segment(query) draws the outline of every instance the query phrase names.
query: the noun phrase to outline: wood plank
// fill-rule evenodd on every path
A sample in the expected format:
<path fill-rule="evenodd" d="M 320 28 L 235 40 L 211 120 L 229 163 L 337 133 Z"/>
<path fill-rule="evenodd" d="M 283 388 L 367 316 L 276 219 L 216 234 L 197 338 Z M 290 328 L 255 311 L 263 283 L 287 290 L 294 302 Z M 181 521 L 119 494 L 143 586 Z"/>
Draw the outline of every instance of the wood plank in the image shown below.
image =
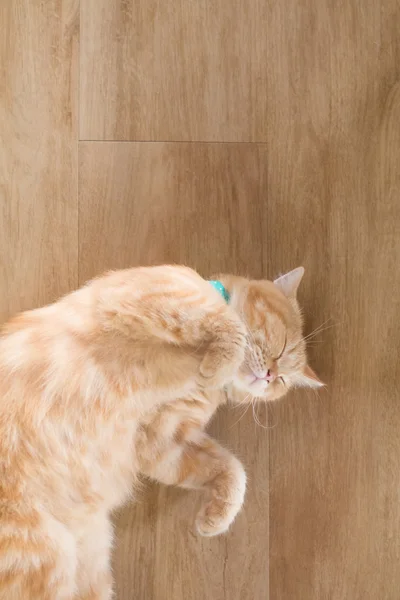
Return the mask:
<path fill-rule="evenodd" d="M 79 282 L 107 268 L 167 261 L 188 262 L 206 274 L 221 270 L 272 275 L 301 263 L 308 269 L 301 293 L 308 332 L 330 318 L 320 344 L 310 344 L 311 362 L 329 385 L 318 397 L 302 392 L 268 408 L 271 432 L 255 429 L 251 415 L 222 411 L 213 424 L 214 433 L 243 459 L 250 479 L 245 509 L 227 537 L 200 541 L 191 531 L 196 496 L 154 485 L 141 491 L 137 505 L 124 510 L 117 521 L 118 544 L 114 561 L 119 600 L 209 600 L 265 600 L 268 596 L 268 499 L 270 493 L 270 596 L 275 600 L 398 600 L 400 547 L 400 414 L 398 406 L 399 360 L 400 159 L 399 16 L 397 0 L 366 1 L 294 0 L 233 0 L 229 3 L 82 0 L 81 136 L 85 138 L 244 141 L 266 140 L 266 144 L 81 144 Z M 77 0 L 4 0 L 0 5 L 1 40 L 0 151 L 0 320 L 19 310 L 46 303 L 78 284 L 77 141 Z"/>
<path fill-rule="evenodd" d="M 264 141 L 267 121 L 265 58 L 267 45 L 267 6 L 265 0 L 231 0 L 227 2 L 174 2 L 161 0 L 81 0 L 82 29 L 81 96 L 80 138 L 87 140 L 226 141 Z"/>
<path fill-rule="evenodd" d="M 0 20 L 2 33 L 0 43 L 0 62 L 3 67 L 0 74 L 0 282 L 0 322 L 13 313 L 49 302 L 77 285 L 77 95 L 78 3 L 74 0 L 51 0 L 45 3 L 25 0 L 4 0 L 0 5 Z"/>
<path fill-rule="evenodd" d="M 271 5 L 268 29 L 268 78 L 267 101 L 270 106 L 268 132 L 268 193 L 273 200 L 264 212 L 264 259 L 267 270 L 305 264 L 306 276 L 301 292 L 309 332 L 324 322 L 328 328 L 310 344 L 311 362 L 329 387 L 319 394 L 299 393 L 270 408 L 271 429 L 270 466 L 270 589 L 273 600 L 313 599 L 398 600 L 400 587 L 400 457 L 399 365 L 400 231 L 400 132 L 399 39 L 400 20 L 397 2 L 328 2 L 285 0 Z"/>
<path fill-rule="evenodd" d="M 194 144 L 144 143 L 140 144 L 96 143 L 80 143 L 80 283 L 104 269 L 167 262 L 185 263 L 194 266 L 205 275 L 221 270 L 262 275 L 262 208 L 267 166 L 265 148 L 261 145 L 233 144 Z M 240 421 L 240 410 L 221 411 L 211 428 L 217 437 L 243 459 L 249 475 L 249 487 L 245 509 L 228 535 L 218 539 L 201 539 L 193 534 L 193 519 L 198 495 L 157 486 L 147 487 L 140 493 L 137 504 L 124 510 L 117 521 L 117 544 L 114 562 L 118 600 L 166 600 L 197 600 L 220 599 L 241 600 L 268 599 L 268 432 L 257 428 L 248 412 Z"/>

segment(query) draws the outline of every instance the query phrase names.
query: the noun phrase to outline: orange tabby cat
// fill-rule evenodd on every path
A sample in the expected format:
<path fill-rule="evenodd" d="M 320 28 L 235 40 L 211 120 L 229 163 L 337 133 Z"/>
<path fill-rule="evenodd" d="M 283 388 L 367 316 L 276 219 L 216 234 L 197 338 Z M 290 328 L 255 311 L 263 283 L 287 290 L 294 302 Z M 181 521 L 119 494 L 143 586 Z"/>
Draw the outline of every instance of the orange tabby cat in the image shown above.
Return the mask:
<path fill-rule="evenodd" d="M 136 477 L 140 472 L 163 483 L 204 490 L 204 502 L 195 524 L 202 535 L 213 535 L 226 531 L 242 505 L 245 491 L 245 473 L 239 461 L 204 432 L 204 427 L 219 404 L 225 401 L 223 386 L 229 384 L 229 393 L 250 402 L 250 395 L 274 400 L 296 385 L 321 385 L 306 363 L 305 343 L 301 331 L 301 318 L 295 295 L 304 270 L 299 268 L 274 282 L 254 281 L 228 276 L 219 278 L 230 295 L 229 305 L 212 285 L 188 268 L 166 266 L 134 269 L 107 274 L 48 307 L 21 314 L 6 325 L 0 340 L 0 600 L 108 600 L 112 596 L 112 579 L 109 562 L 112 531 L 109 519 L 110 511 L 128 499 Z"/>

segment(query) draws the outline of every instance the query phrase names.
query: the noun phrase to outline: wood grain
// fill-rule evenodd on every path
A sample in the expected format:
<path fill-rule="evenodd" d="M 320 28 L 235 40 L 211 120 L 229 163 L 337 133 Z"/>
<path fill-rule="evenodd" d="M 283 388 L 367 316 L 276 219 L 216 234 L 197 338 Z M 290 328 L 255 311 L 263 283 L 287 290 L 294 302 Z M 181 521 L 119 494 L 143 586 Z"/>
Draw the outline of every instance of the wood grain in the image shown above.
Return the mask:
<path fill-rule="evenodd" d="M 398 600 L 400 585 L 398 563 L 400 556 L 400 410 L 397 384 L 400 374 L 398 355 L 400 291 L 400 166 L 399 3 L 285 1 L 273 4 L 268 27 L 268 74 L 267 101 L 270 108 L 268 130 L 268 198 L 274 198 L 264 213 L 264 261 L 268 271 L 278 266 L 283 270 L 301 262 L 306 268 L 306 280 L 301 292 L 309 332 L 324 322 L 326 328 L 310 346 L 311 362 L 328 386 L 318 397 L 310 393 L 294 395 L 269 410 L 273 427 L 270 438 L 270 589 L 273 600 L 327 599 L 332 600 Z"/>
<path fill-rule="evenodd" d="M 51 0 L 45 3 L 25 0 L 3 0 L 0 4 L 0 25 L 2 33 L 0 43 L 0 161 L 0 321 L 17 311 L 47 303 L 77 285 L 77 97 L 78 3 L 72 0 Z"/>
<path fill-rule="evenodd" d="M 194 266 L 205 275 L 221 270 L 262 275 L 262 210 L 267 168 L 265 146 L 242 144 L 186 144 L 150 143 L 146 144 L 82 143 L 80 147 L 80 282 L 103 269 L 164 262 L 183 262 Z M 193 521 L 198 495 L 155 486 L 142 491 L 136 504 L 124 510 L 117 521 L 117 543 L 114 562 L 118 600 L 167 600 L 206 600 L 210 599 L 249 600 L 268 598 L 268 436 L 266 430 L 256 429 L 250 411 L 241 419 L 241 411 L 233 410 L 218 415 L 212 428 L 219 440 L 239 454 L 247 468 L 249 480 L 246 508 L 229 534 L 222 538 L 205 540 L 194 535 Z"/>
<path fill-rule="evenodd" d="M 227 141 L 261 141 L 265 139 L 267 117 L 266 90 L 267 4 L 264 0 L 231 0 L 227 2 L 212 2 L 205 0 L 194 2 L 155 0 L 81 0 L 82 31 L 81 44 L 81 104 L 80 137 L 87 140 Z"/>
<path fill-rule="evenodd" d="M 132 143 L 102 143 L 80 142 L 79 172 L 80 199 L 79 218 L 80 243 L 79 247 L 81 283 L 104 269 L 161 263 L 188 263 L 207 275 L 219 270 L 262 273 L 262 209 L 267 169 L 265 145 L 250 144 Z"/>
<path fill-rule="evenodd" d="M 163 262 L 186 262 L 207 275 L 222 270 L 269 277 L 303 263 L 307 271 L 301 290 L 308 333 L 324 322 L 327 329 L 310 344 L 311 363 L 328 385 L 319 395 L 298 392 L 268 409 L 269 431 L 255 426 L 252 415 L 221 411 L 212 426 L 213 433 L 242 459 L 250 477 L 245 509 L 226 538 L 202 540 L 192 534 L 196 495 L 147 484 L 138 494 L 137 503 L 123 510 L 116 520 L 118 542 L 113 560 L 119 600 L 398 600 L 400 585 L 400 409 L 399 405 L 400 213 L 400 11 L 398 0 L 248 0 L 181 2 L 166 0 L 80 0 L 80 138 L 98 140 L 155 140 L 150 143 L 81 142 L 79 153 L 79 194 L 77 173 L 78 145 L 78 0 L 4 0 L 0 4 L 0 264 L 0 321 L 18 310 L 41 305 L 105 269 Z"/>

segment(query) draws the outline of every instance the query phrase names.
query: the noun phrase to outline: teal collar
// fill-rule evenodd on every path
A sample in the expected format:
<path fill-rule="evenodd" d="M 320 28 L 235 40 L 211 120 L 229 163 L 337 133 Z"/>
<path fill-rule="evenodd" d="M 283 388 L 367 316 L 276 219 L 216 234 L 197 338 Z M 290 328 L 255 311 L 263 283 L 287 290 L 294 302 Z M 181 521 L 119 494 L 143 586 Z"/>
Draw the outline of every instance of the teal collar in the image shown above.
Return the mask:
<path fill-rule="evenodd" d="M 220 294 L 224 299 L 226 303 L 229 303 L 230 299 L 230 295 L 226 288 L 225 287 L 220 281 L 210 280 L 209 282 Z"/>

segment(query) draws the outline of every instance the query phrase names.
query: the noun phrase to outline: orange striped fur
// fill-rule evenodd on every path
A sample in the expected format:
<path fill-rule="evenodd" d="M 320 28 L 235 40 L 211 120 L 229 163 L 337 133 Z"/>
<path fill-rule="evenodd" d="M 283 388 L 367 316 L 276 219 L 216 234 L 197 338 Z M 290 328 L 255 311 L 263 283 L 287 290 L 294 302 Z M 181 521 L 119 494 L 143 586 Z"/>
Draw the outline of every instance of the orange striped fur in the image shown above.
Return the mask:
<path fill-rule="evenodd" d="M 0 600 L 110 600 L 113 591 L 109 561 L 112 533 L 109 517 L 111 511 L 129 498 L 139 472 L 164 483 L 203 490 L 204 501 L 196 522 L 199 533 L 210 536 L 226 531 L 242 505 L 245 491 L 245 473 L 239 461 L 203 431 L 218 405 L 225 401 L 224 385 L 236 401 L 251 401 L 254 396 L 273 399 L 283 395 L 292 385 L 319 385 L 318 379 L 306 365 L 305 343 L 302 337 L 300 312 L 294 295 L 303 272 L 298 270 L 275 282 L 254 282 L 229 276 L 220 276 L 233 298 L 229 307 L 214 288 L 193 271 L 184 267 L 162 266 L 109 273 L 47 307 L 21 314 L 4 326 L 0 342 Z"/>

